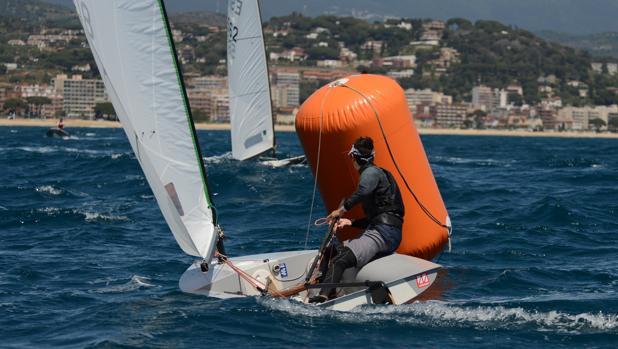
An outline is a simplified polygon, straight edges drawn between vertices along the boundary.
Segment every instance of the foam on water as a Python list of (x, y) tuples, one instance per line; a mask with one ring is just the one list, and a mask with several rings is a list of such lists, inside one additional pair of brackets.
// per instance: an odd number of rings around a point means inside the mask
[(203, 158), (206, 163), (215, 165), (218, 164), (232, 160), (233, 160), (232, 152), (226, 152), (220, 155), (216, 155)]
[(416, 302), (412, 304), (395, 306), (368, 306), (358, 307), (349, 312), (343, 312), (333, 311), (291, 300), (263, 297), (258, 299), (258, 303), (273, 310), (285, 312), (291, 314), (312, 317), (331, 317), (346, 322), (358, 323), (393, 322), (418, 326), (429, 326), (439, 328), (455, 327), (460, 328), (472, 328), (486, 330), (504, 330), (528, 327), (538, 331), (553, 331), (561, 333), (565, 332), (578, 334), (583, 333), (598, 332), (612, 334), (618, 334), (618, 314), (590, 313), (570, 314), (555, 310), (549, 311), (540, 311), (518, 307), (475, 305), (467, 306), (438, 301)]
[(53, 187), (55, 186), (48, 185), (44, 185), (46, 186), (40, 186), (35, 188), (36, 191), (38, 192), (45, 193), (53, 195), (61, 195), (63, 192), (63, 190)]
[(105, 221), (125, 221), (129, 220), (127, 216), (119, 215), (115, 215), (96, 212), (90, 212), (78, 210), (73, 211), (82, 215), (85, 217), (85, 221), (96, 221), (100, 220)]
[(115, 280), (106, 280), (106, 284), (105, 287), (94, 290), (93, 292), (98, 293), (123, 293), (136, 291), (145, 288), (158, 287), (151, 283), (149, 278), (147, 277), (137, 275), (133, 275), (127, 282), (120, 284), (116, 284)]

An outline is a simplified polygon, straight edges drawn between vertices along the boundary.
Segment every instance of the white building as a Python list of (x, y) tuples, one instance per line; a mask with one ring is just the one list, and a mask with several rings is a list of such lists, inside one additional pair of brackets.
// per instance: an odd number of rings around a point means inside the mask
[(282, 101), (278, 101), (279, 106), (291, 107), (295, 107), (299, 106), (300, 94), (300, 74), (297, 72), (275, 72), (273, 75), (273, 83), (272, 85), (278, 88), (285, 88), (286, 99), (285, 103)]
[(64, 79), (63, 81), (64, 111), (68, 117), (81, 117), (94, 118), (95, 114), (94, 108), (97, 103), (101, 103), (109, 101), (108, 97), (105, 90), (104, 84), (102, 80), (88, 79), (84, 79), (79, 75), (75, 75), (70, 79)]

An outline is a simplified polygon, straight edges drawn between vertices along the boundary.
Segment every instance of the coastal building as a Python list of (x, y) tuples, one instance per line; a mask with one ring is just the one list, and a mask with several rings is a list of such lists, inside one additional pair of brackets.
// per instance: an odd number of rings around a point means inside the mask
[(224, 123), (230, 121), (229, 102), (229, 92), (226, 87), (224, 88), (199, 88), (193, 87), (187, 90), (187, 94), (192, 109), (196, 109), (204, 112), (208, 115), (210, 122), (219, 122)]
[(474, 107), (479, 109), (486, 110), (491, 109), (495, 104), (496, 106), (494, 95), (494, 91), (489, 87), (482, 85), (480, 86), (475, 86), (472, 90), (472, 103)]
[(440, 92), (435, 92), (430, 89), (417, 90), (413, 89), (406, 89), (404, 92), (410, 109), (414, 111), (416, 106), (424, 104), (428, 105), (443, 104), (447, 105), (452, 104), (452, 97), (444, 94)]
[(328, 69), (312, 68), (307, 69), (299, 70), (277, 70), (282, 71), (294, 72), (298, 73), (302, 72), (302, 77), (304, 80), (333, 81), (351, 74), (351, 72), (346, 70)]
[(356, 61), (358, 55), (354, 52), (345, 47), (341, 47), (339, 55), (339, 59), (344, 62), (348, 63)]
[(430, 20), (432, 21), (427, 21), (422, 24), (424, 30), (433, 30), (442, 31), (444, 30), (446, 26), (446, 22), (438, 20)]
[(63, 79), (63, 91), (64, 105), (63, 109), (67, 117), (84, 118), (94, 118), (95, 114), (94, 108), (97, 103), (109, 102), (105, 89), (104, 84), (102, 80), (94, 79), (83, 79), (81, 75), (73, 75), (71, 79)]
[(600, 74), (603, 72), (603, 63), (596, 62), (592, 62), (594, 63), (591, 63), (591, 68), (593, 71), (594, 72)]
[(317, 61), (317, 65), (318, 67), (329, 68), (339, 68), (343, 67), (344, 62), (343, 62), (340, 60), (319, 60)]
[(202, 89), (206, 90), (211, 89), (227, 89), (227, 78), (223, 76), (209, 75), (211, 76), (202, 76), (194, 78), (188, 81), (190, 86), (196, 89)]
[(614, 105), (612, 106), (604, 106), (574, 107), (566, 107), (561, 109), (558, 114), (559, 114), (560, 118), (572, 120), (572, 130), (592, 130), (596, 128), (596, 126), (592, 125), (591, 120), (600, 119), (607, 125), (609, 122), (611, 115), (618, 114), (618, 105)]
[(382, 67), (389, 69), (403, 69), (412, 68), (416, 66), (416, 55), (407, 55), (405, 56), (393, 56), (374, 59), (372, 63), (373, 66)]
[(302, 61), (306, 60), (308, 56), (302, 48), (298, 47), (295, 47), (289, 50), (285, 50), (279, 53), (275, 52), (271, 52), (269, 58), (274, 61), (282, 60), (286, 60), (291, 62)]
[(444, 104), (440, 104), (435, 106), (435, 117), (436, 123), (439, 127), (446, 128), (462, 128), (464, 125), (464, 123), (468, 109), (467, 105), (459, 104), (454, 104), (448, 105)]
[(552, 108), (542, 108), (538, 110), (538, 113), (542, 121), (544, 130), (548, 131), (549, 130), (556, 130), (558, 125), (557, 114), (556, 110)]
[(272, 78), (273, 86), (280, 88), (285, 88), (286, 92), (286, 96), (285, 107), (295, 107), (299, 106), (300, 92), (300, 74), (297, 72), (293, 72), (277, 71), (273, 73)]
[(618, 74), (618, 64), (616, 63), (607, 63), (606, 66), (608, 74), (612, 76)]
[(395, 79), (409, 78), (413, 76), (414, 74), (414, 69), (407, 69), (405, 70), (395, 71), (391, 71), (387, 72), (387, 75), (392, 78)]
[(369, 40), (367, 41), (361, 45), (361, 49), (363, 50), (372, 52), (375, 55), (379, 55), (385, 47), (385, 43), (383, 41), (375, 40)]

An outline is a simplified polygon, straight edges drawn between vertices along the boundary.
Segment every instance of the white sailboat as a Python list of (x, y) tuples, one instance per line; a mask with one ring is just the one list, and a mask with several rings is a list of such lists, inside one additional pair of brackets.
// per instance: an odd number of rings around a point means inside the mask
[[(259, 4), (259, 0), (228, 0), (228, 6), (227, 19), (228, 23), (227, 34), (227, 65), (232, 147), (232, 155), (234, 159), (243, 160), (255, 157), (275, 148), (275, 138), (270, 83)], [(279, 167), (299, 163), (305, 160), (304, 155), (286, 159), (270, 159), (265, 162), (269, 165)]]
[(274, 148), (275, 141), (268, 68), (266, 59), (259, 5), (257, 0), (242, 1), (228, 0), (228, 19), (227, 56), (229, 97), (232, 146), (232, 157), (238, 160), (248, 159)]
[[(222, 298), (270, 294), (276, 296), (295, 294), (302, 300), (317, 290), (304, 283), (312, 280), (317, 250), (278, 252), (234, 258), (227, 258), (217, 246), (220, 237), (216, 214), (208, 189), (205, 170), (172, 38), (171, 32), (162, 0), (74, 0), (83, 27), (108, 93), (117, 112), (126, 134), (166, 221), (183, 252), (198, 258), (180, 278), (180, 288), (186, 292)], [(411, 300), (430, 286), (435, 279), (440, 266), (417, 258), (395, 254), (371, 262), (360, 270), (348, 273), (345, 280), (355, 282), (342, 289), (342, 296), (318, 306), (339, 310), (348, 310), (358, 305), (385, 302), (400, 304)], [(381, 289), (388, 297), (376, 296)]]

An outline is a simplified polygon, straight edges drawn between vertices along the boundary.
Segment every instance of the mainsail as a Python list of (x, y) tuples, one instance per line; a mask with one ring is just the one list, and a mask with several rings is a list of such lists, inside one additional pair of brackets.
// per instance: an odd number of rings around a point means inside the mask
[(274, 134), (269, 80), (258, 0), (228, 0), (228, 24), (227, 55), (232, 145), (232, 154), (235, 159), (242, 160), (255, 156), (274, 147)]
[(162, 0), (73, 0), (93, 54), (109, 95), (127, 136), (167, 223), (182, 250), (190, 255), (209, 258), (213, 254), (217, 237), (216, 218), (206, 183), (206, 177), (187, 98), (175, 53), (169, 25)]

